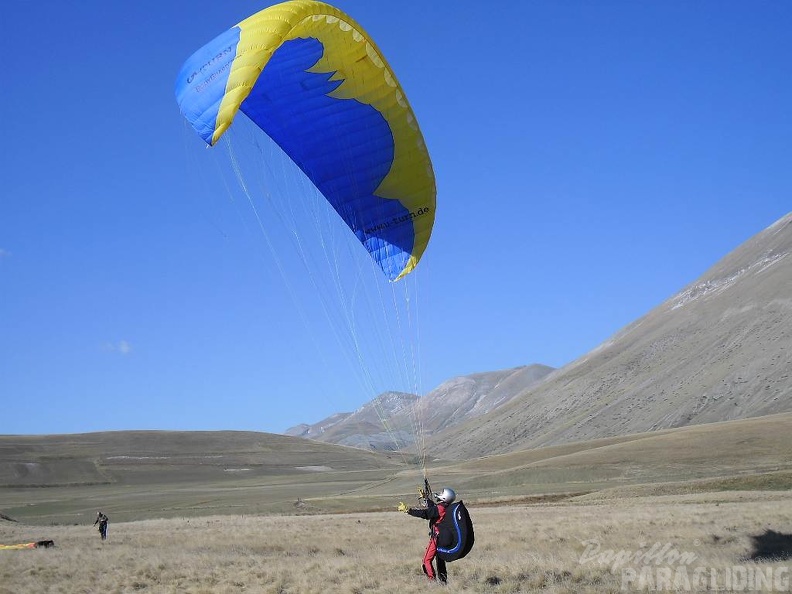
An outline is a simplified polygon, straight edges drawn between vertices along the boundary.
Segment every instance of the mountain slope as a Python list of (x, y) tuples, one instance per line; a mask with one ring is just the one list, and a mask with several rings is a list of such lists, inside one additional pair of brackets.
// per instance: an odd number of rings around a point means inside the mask
[[(311, 427), (321, 426), (321, 430), (310, 430), (303, 436), (328, 443), (380, 450), (394, 450), (412, 443), (412, 419), (411, 412), (417, 399), (416, 395), (399, 392), (385, 392), (352, 413), (342, 413), (336, 414)], [(382, 419), (387, 419), (385, 424)]]
[(585, 356), (548, 376), (542, 383), (480, 419), (447, 430), (430, 445), (433, 454), (446, 457), (465, 458), (576, 441), (792, 411), (792, 212), (726, 256), (701, 278)]
[(418, 411), (425, 428), (434, 432), (458, 425), (466, 421), (480, 417), (507, 403), (526, 389), (538, 384), (553, 371), (551, 367), (535, 364), (506, 370), (479, 373), (454, 378), (445, 382), (422, 398), (418, 404)]
[(419, 433), (425, 435), (448, 428), (479, 417), (506, 403), (526, 389), (541, 381), (554, 369), (543, 365), (530, 365), (512, 369), (473, 374), (448, 380), (420, 399), (415, 395), (396, 392), (387, 392), (377, 397), (353, 413), (338, 413), (313, 425), (302, 424), (287, 430), (286, 434), (337, 444), (381, 450), (403, 449), (412, 445)]

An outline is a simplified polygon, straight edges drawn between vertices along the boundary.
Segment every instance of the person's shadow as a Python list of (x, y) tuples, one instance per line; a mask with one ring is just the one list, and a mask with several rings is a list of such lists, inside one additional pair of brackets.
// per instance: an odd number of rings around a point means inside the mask
[(753, 546), (753, 550), (746, 558), (747, 560), (760, 561), (774, 561), (792, 559), (792, 535), (773, 531), (768, 529), (765, 533), (757, 536), (752, 536)]

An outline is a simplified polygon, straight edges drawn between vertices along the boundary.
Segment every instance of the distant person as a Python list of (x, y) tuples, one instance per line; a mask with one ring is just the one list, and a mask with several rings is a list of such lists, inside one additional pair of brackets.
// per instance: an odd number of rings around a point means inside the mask
[[(438, 503), (432, 502), (432, 493), (425, 493), (427, 506), (423, 508), (410, 508), (401, 501), (397, 509), (412, 516), (421, 518), (429, 521), (430, 537), (422, 562), (422, 569), (429, 579), (433, 581), (438, 580), (443, 583), (447, 583), (447, 576), (446, 561), (437, 555), (438, 540), (440, 529), (440, 525), (444, 518), (448, 507), (456, 498), (455, 492), (446, 486), (441, 492), (433, 494)], [(433, 566), (433, 561), (436, 561), (437, 570)]]
[(98, 529), (100, 533), (102, 542), (107, 539), (107, 533), (109, 518), (101, 511), (97, 511), (97, 517), (94, 523), (94, 527), (98, 524), (99, 528)]

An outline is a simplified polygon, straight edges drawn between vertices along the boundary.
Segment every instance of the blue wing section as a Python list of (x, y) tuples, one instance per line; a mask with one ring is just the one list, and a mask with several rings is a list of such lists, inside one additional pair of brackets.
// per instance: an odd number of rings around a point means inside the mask
[(413, 250), (415, 238), (412, 224), (401, 224), (410, 220), (410, 213), (399, 201), (378, 197), (374, 193), (390, 170), (394, 157), (394, 140), (389, 126), (382, 114), (373, 107), (353, 99), (341, 99), (328, 96), (342, 81), (330, 81), (334, 73), (317, 73), (307, 72), (321, 57), (324, 49), (321, 43), (312, 37), (286, 41), (275, 52), (240, 109), (275, 141), (313, 182), (366, 248), (388, 277), (393, 280), (402, 272)]

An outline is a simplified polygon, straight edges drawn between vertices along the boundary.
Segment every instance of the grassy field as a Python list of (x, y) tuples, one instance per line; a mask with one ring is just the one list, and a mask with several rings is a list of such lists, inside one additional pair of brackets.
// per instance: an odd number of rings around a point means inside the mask
[[(230, 514), (333, 513), (390, 509), (398, 499), (412, 496), (422, 477), (417, 467), (406, 459), (299, 439), (251, 433), (199, 433), (135, 432), (32, 438), (0, 436), (0, 513), (30, 524), (82, 524), (92, 519), (101, 508), (117, 521)], [(449, 483), (474, 504), (535, 500), (585, 494), (600, 499), (630, 493), (634, 495), (680, 494), (711, 491), (792, 489), (792, 414), (779, 415), (583, 442), (453, 463), (433, 460), (429, 475), (436, 488)]]
[[(126, 593), (137, 592), (209, 594), (239, 592), (286, 593), (402, 593), (427, 591), (419, 566), (426, 540), (425, 522), (394, 511), (327, 515), (215, 516), (110, 523), (109, 539), (103, 544), (91, 524), (43, 527), (0, 521), (0, 543), (54, 538), (56, 548), (0, 552), (0, 594), (27, 592), (68, 593)], [(756, 537), (769, 530), (788, 535), (792, 533), (792, 492), (728, 492), (702, 494), (604, 499), (595, 502), (578, 499), (546, 504), (470, 507), (476, 529), (476, 544), (469, 557), (449, 565), (449, 592), (528, 592), (569, 593), (673, 590), (675, 582), (684, 592), (729, 587), (735, 591), (789, 591), (791, 559), (751, 560)]]
[[(0, 515), (0, 527), (0, 545), (54, 539), (54, 549), (0, 550), (0, 594), (28, 592), (77, 593), (112, 592), (213, 593), (236, 592), (311, 593), (424, 592), (426, 585), (419, 566), (426, 539), (426, 523), (393, 511), (399, 500), (414, 501), (421, 474), (406, 459), (279, 436), (249, 433), (199, 434), (135, 432), (78, 436), (20, 437), (0, 436)], [(448, 592), (469, 592), (790, 591), (792, 544), (792, 449), (791, 415), (773, 416), (584, 442), (458, 462), (431, 461), (430, 473), (434, 486), (452, 485), (470, 507), (476, 528), (476, 546), (469, 557), (451, 565)], [(109, 541), (102, 543), (92, 524), (98, 508), (111, 516)], [(752, 560), (762, 534), (778, 557), (774, 560)]]

